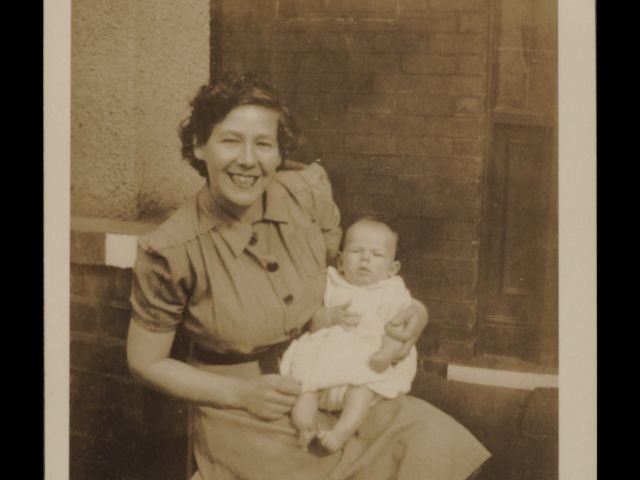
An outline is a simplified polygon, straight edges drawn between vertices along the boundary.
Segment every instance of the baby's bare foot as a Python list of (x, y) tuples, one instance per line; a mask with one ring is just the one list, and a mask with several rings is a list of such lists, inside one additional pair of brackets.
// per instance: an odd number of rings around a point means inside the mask
[(334, 452), (341, 449), (351, 434), (334, 429), (329, 431), (323, 430), (318, 432), (317, 436), (321, 444), (330, 452)]
[(374, 353), (369, 359), (369, 365), (371, 369), (378, 373), (384, 372), (391, 364), (391, 360), (385, 356), (379, 353)]
[(308, 426), (303, 428), (299, 428), (298, 435), (299, 442), (303, 449), (307, 450), (310, 443), (316, 436), (318, 432), (315, 426)]

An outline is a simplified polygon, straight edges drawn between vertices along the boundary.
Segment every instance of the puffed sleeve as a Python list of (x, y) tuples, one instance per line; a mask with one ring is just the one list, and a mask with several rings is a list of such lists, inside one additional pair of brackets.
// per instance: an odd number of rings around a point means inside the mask
[(314, 163), (299, 172), (301, 178), (306, 184), (310, 193), (310, 207), (314, 218), (320, 225), (325, 241), (327, 248), (327, 259), (331, 262), (339, 249), (342, 233), (340, 226), (340, 213), (338, 208), (333, 199), (331, 183), (325, 170), (318, 163)]
[(182, 314), (188, 299), (187, 277), (183, 274), (186, 270), (186, 257), (178, 246), (164, 249), (155, 249), (146, 238), (141, 238), (138, 242), (137, 256), (133, 271), (132, 289), (130, 299), (132, 311), (132, 319), (149, 330), (160, 332), (169, 332), (175, 330), (182, 318)]

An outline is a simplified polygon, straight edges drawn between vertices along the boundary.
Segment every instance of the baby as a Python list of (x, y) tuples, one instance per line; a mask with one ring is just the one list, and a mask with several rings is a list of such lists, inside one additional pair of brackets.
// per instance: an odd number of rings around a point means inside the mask
[[(396, 275), (401, 265), (395, 260), (398, 236), (386, 224), (372, 219), (362, 219), (353, 224), (346, 232), (344, 246), (337, 263), (338, 270), (328, 266), (324, 306), (314, 317), (312, 325), (330, 326), (303, 335), (289, 346), (283, 357), (280, 367), (282, 375), (291, 375), (302, 382), (302, 390), (292, 410), (292, 420), (298, 430), (300, 443), (306, 449), (315, 436), (327, 450), (332, 452), (341, 449), (350, 436), (356, 432), (368, 414), (369, 407), (383, 398), (393, 398), (410, 390), (417, 366), (417, 354), (414, 346), (404, 359), (392, 366), (404, 344), (385, 334), (385, 326), (398, 312), (411, 305), (411, 297), (401, 278)], [(318, 430), (315, 421), (318, 408), (331, 411), (343, 411), (331, 430)]]

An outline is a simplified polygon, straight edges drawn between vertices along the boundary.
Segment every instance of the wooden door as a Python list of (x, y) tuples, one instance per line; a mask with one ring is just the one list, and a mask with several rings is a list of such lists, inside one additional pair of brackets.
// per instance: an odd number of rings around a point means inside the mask
[(492, 21), (490, 55), (487, 164), (483, 197), (482, 237), (479, 282), (478, 337), (480, 355), (519, 360), (535, 367), (557, 368), (558, 325), (557, 308), (557, 207), (557, 6), (555, 2), (537, 2), (533, 0), (493, 0), (492, 5)]
[(552, 288), (557, 288), (557, 281), (553, 281), (556, 250), (554, 243), (552, 209), (558, 208), (554, 201), (553, 143), (552, 130), (548, 127), (495, 123), (494, 127), (493, 146), (489, 161), (485, 202), (485, 248), (481, 271), (480, 345), (484, 355), (514, 357), (538, 364), (548, 356), (547, 350), (555, 348), (549, 344), (548, 333), (543, 330), (558, 320), (543, 317), (554, 313), (548, 308), (553, 296)]

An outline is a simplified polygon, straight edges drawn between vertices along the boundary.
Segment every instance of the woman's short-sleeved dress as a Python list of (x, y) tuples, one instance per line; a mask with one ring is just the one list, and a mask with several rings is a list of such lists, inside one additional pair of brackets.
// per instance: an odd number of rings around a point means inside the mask
[[(263, 218), (252, 225), (240, 224), (214, 202), (207, 185), (152, 233), (140, 238), (131, 294), (132, 320), (153, 331), (171, 332), (181, 324), (197, 348), (222, 354), (253, 354), (299, 336), (314, 312), (322, 304), (326, 276), (326, 257), (336, 252), (341, 236), (339, 211), (333, 201), (330, 183), (324, 170), (317, 163), (306, 167), (280, 171), (265, 193)], [(303, 451), (298, 445), (296, 431), (288, 416), (276, 421), (265, 421), (245, 411), (194, 405), (190, 428), (193, 436), (194, 452), (200, 476), (206, 480), (231, 479), (406, 479), (463, 480), (479, 467), (490, 455), (470, 432), (448, 415), (423, 401), (407, 395), (395, 399), (383, 401), (372, 407), (364, 425), (342, 450), (334, 453)], [(210, 364), (192, 360), (195, 367), (225, 375), (247, 378), (266, 373), (259, 362)], [(320, 428), (329, 428), (338, 417), (320, 412), (318, 419)]]

